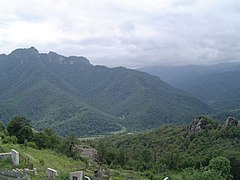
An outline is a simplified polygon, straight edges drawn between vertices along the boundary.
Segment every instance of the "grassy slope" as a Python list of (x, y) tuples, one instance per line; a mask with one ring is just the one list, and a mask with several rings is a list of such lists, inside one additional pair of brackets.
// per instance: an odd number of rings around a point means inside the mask
[[(17, 150), (20, 154), (20, 166), (17, 167), (20, 168), (27, 168), (32, 169), (33, 164), (33, 168), (37, 168), (38, 175), (36, 176), (31, 176), (32, 179), (41, 180), (46, 178), (46, 172), (47, 168), (51, 168), (57, 170), (59, 175), (66, 175), (70, 173), (68, 172), (80, 171), (78, 170), (83, 170), (85, 175), (92, 177), (94, 176), (94, 170), (98, 168), (98, 165), (95, 163), (91, 163), (91, 166), (86, 169), (86, 167), (85, 163), (79, 160), (78, 161), (68, 158), (64, 155), (56, 153), (50, 150), (39, 150), (32, 148), (28, 147), (26, 152), (23, 145), (13, 144), (0, 144), (0, 145), (4, 150), (6, 152), (11, 151), (9, 150), (13, 149)], [(129, 177), (140, 180), (145, 179), (140, 172), (134, 171), (129, 171), (118, 169), (120, 170), (110, 170), (110, 173), (112, 180), (123, 180)], [(2, 160), (0, 160), (1, 169), (10, 169), (17, 168), (12, 165), (11, 166), (11, 162), (7, 162)]]
[[(39, 150), (28, 147), (26, 153), (24, 147), (20, 145), (16, 144), (1, 144), (5, 151), (7, 152), (13, 149), (17, 150), (20, 154), (20, 167), (24, 168), (25, 167), (31, 168), (30, 164), (33, 164), (33, 168), (37, 168), (38, 174), (37, 179), (40, 179), (45, 176), (47, 168), (51, 168), (55, 169), (61, 174), (65, 174), (70, 172), (71, 171), (75, 171), (80, 170), (85, 168), (85, 164), (83, 162), (74, 160), (66, 157), (66, 156), (55, 153), (53, 151), (49, 150)], [(23, 163), (26, 159), (27, 163)], [(93, 175), (91, 171), (89, 175)]]

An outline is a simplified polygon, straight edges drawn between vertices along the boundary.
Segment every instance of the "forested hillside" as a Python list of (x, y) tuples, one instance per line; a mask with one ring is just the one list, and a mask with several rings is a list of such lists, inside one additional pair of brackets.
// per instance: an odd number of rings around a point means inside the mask
[(147, 67), (139, 69), (141, 70), (158, 76), (174, 87), (178, 88), (187, 92), (193, 96), (205, 102), (209, 105), (214, 109), (214, 113), (209, 114), (209, 116), (215, 117), (220, 120), (224, 120), (228, 116), (233, 116), (240, 117), (239, 108), (240, 110), (240, 90), (239, 92), (240, 84), (240, 63), (224, 63), (215, 65), (201, 66), (197, 65), (175, 66), (165, 66)]
[(60, 134), (63, 135), (74, 133), (78, 135), (86, 135), (107, 133), (120, 130), (124, 126), (130, 130), (142, 130), (154, 128), (166, 123), (185, 123), (190, 121), (193, 116), (200, 114), (210, 112), (211, 108), (205, 104), (183, 92), (171, 87), (157, 77), (141, 72), (121, 67), (113, 68), (109, 68), (102, 66), (92, 66), (87, 59), (83, 57), (65, 57), (52, 52), (47, 54), (39, 53), (34, 47), (27, 49), (18, 49), (7, 55), (0, 55), (0, 118), (6, 123), (12, 117), (18, 115), (24, 116), (31, 120), (34, 128), (40, 130), (46, 127), (50, 127)]
[(174, 87), (181, 89), (202, 100), (207, 102), (211, 100), (214, 100), (221, 97), (226, 94), (232, 92), (240, 87), (240, 81), (238, 77), (240, 76), (240, 63), (221, 63), (223, 64), (201, 66), (197, 65), (175, 66), (167, 66), (145, 67), (138, 69), (140, 70), (158, 76), (168, 83)]
[[(240, 128), (237, 121), (233, 118), (228, 120), (225, 124), (222, 124), (217, 121), (207, 118), (209, 117), (200, 116), (193, 121), (191, 125), (185, 126), (163, 126), (159, 129), (153, 131), (131, 135), (119, 135), (94, 141), (93, 145), (98, 151), (101, 162), (115, 168), (120, 168), (138, 170), (146, 173), (147, 176), (156, 179), (162, 172), (177, 171), (179, 175), (185, 173), (186, 177), (189, 171), (183, 170), (187, 168), (193, 168), (204, 174), (200, 175), (196, 175), (195, 179), (200, 177), (208, 179), (213, 179), (217, 177), (210, 178), (211, 174), (207, 175), (207, 169), (203, 170), (202, 167), (207, 167), (212, 159), (219, 157), (224, 157), (230, 160), (231, 164), (231, 173), (235, 180), (240, 179), (240, 151)], [(194, 179), (194, 174), (191, 177), (190, 179)]]
[[(240, 128), (238, 120), (233, 117), (229, 117), (224, 123), (220, 123), (205, 116), (199, 116), (193, 120), (192, 124), (179, 126), (175, 125), (167, 126), (151, 131), (133, 134), (121, 134), (102, 137), (98, 139), (80, 139), (75, 136), (60, 137), (48, 128), (41, 132), (33, 130), (28, 119), (21, 117), (13, 117), (5, 128), (0, 120), (0, 152), (8, 152), (13, 148), (20, 152), (20, 164), (17, 168), (37, 168), (38, 174), (30, 176), (34, 179), (46, 179), (46, 168), (51, 167), (59, 171), (57, 179), (65, 179), (69, 178), (69, 172), (81, 169), (92, 179), (97, 177), (101, 179), (137, 179), (141, 180), (147, 179), (154, 180), (163, 179), (167, 176), (171, 180), (195, 180), (199, 179), (210, 180), (239, 180), (240, 176), (240, 140)], [(2, 169), (10, 169), (14, 168), (10, 161), (1, 159), (0, 164)]]

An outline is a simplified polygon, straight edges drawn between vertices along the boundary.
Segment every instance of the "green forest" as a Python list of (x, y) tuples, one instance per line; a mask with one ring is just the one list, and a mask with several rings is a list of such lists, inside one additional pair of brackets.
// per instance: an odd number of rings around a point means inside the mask
[[(120, 179), (162, 179), (167, 176), (171, 180), (196, 180), (200, 179), (213, 180), (238, 180), (240, 176), (240, 129), (238, 122), (235, 118), (230, 118), (229, 122), (224, 124), (204, 116), (199, 116), (193, 120), (192, 124), (188, 125), (166, 125), (154, 130), (132, 134), (125, 132), (119, 134), (102, 136), (94, 139), (79, 139), (73, 135), (62, 137), (56, 134), (50, 129), (46, 129), (42, 131), (35, 131), (32, 127), (29, 120), (23, 117), (15, 117), (10, 120), (6, 127), (0, 122), (1, 150), (3, 152), (5, 148), (14, 147), (19, 144), (25, 152), (38, 150), (40, 154), (48, 150), (59, 156), (59, 161), (61, 156), (69, 158), (70, 165), (79, 162), (84, 170), (91, 168), (87, 171), (95, 178), (93, 170), (100, 167), (106, 169), (109, 173), (107, 178)], [(83, 145), (95, 149), (97, 153), (97, 157), (94, 161), (81, 155), (81, 150), (77, 148)], [(33, 162), (29, 163), (23, 163), (21, 167), (37, 168), (41, 169), (43, 159), (41, 159), (39, 164)], [(67, 179), (68, 175), (67, 171), (63, 171), (58, 178), (63, 179)], [(1, 168), (12, 168), (5, 161), (1, 161)], [(56, 168), (63, 168), (58, 166), (56, 161)]]
[[(108, 165), (111, 168), (120, 168), (144, 172), (143, 173), (150, 179), (157, 179), (163, 175), (167, 176), (169, 174), (170, 180), (171, 179), (178, 179), (173, 174), (173, 178), (170, 175), (174, 172), (182, 175), (179, 179), (231, 179), (238, 180), (240, 176), (240, 127), (235, 125), (223, 126), (223, 124), (204, 116), (198, 118), (202, 121), (204, 125), (200, 131), (195, 132), (190, 128), (194, 125), (163, 126), (156, 130), (143, 133), (127, 135), (126, 134), (118, 135), (96, 140), (92, 142), (92, 146), (98, 150), (100, 163)], [(214, 164), (211, 164), (216, 161), (220, 161), (229, 165), (223, 165), (220, 167), (213, 168)], [(228, 169), (223, 169), (228, 166)]]
[(27, 49), (18, 49), (7, 55), (0, 55), (0, 118), (6, 125), (13, 116), (23, 116), (31, 120), (34, 129), (39, 130), (50, 128), (60, 135), (65, 136), (75, 133), (78, 136), (98, 134), (105, 134), (121, 130), (122, 125), (132, 131), (140, 131), (155, 128), (167, 123), (172, 123), (177, 124), (190, 122), (193, 117), (200, 114), (204, 114), (212, 112), (212, 108), (206, 104), (182, 91), (170, 86), (159, 78), (146, 73), (122, 67), (110, 68), (105, 66), (93, 65), (84, 57), (67, 57), (51, 52), (47, 54), (43, 53), (39, 53), (34, 47)]

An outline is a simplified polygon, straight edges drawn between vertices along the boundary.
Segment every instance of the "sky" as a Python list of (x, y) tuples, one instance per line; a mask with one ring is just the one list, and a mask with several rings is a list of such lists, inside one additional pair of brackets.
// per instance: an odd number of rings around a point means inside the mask
[(45, 53), (52, 51), (65, 56), (83, 56), (89, 59), (92, 64), (105, 65), (109, 67), (122, 66), (133, 68), (146, 66), (165, 65), (206, 64), (215, 64), (225, 62), (233, 62), (240, 61), (240, 0), (20, 0), (0, 0), (0, 54), (8, 54), (12, 51), (18, 48), (27, 48), (33, 46), (40, 52)]

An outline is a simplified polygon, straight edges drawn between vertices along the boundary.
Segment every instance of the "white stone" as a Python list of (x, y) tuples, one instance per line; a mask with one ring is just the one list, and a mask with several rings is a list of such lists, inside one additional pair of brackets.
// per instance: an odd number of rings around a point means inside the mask
[(57, 170), (55, 170), (51, 168), (47, 168), (47, 175), (49, 180), (52, 180), (56, 179), (57, 174)]
[(16, 150), (12, 149), (11, 151), (12, 161), (14, 165), (19, 165), (19, 154)]

